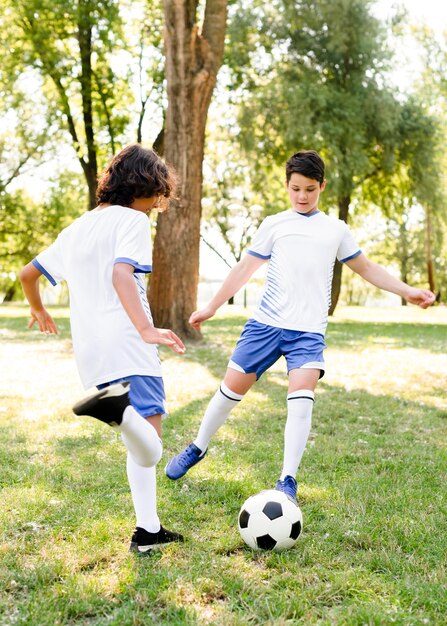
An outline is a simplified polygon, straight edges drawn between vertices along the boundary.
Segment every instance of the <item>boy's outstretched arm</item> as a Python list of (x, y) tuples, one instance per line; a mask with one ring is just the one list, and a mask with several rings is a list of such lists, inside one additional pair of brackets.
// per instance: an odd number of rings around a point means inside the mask
[(367, 281), (381, 289), (398, 295), (402, 297), (410, 303), (425, 309), (432, 305), (435, 300), (435, 294), (428, 290), (411, 287), (402, 281), (394, 277), (383, 267), (369, 260), (363, 253), (355, 258), (346, 262), (347, 266)]
[(131, 321), (145, 342), (151, 344), (162, 344), (167, 346), (177, 353), (182, 354), (185, 352), (185, 346), (177, 335), (172, 330), (155, 328), (151, 323), (143, 308), (133, 276), (134, 268), (132, 265), (125, 263), (116, 263), (113, 270), (112, 279), (113, 285), (118, 295), (122, 305), (129, 317)]
[(266, 260), (250, 254), (248, 254), (234, 266), (225, 279), (221, 287), (209, 303), (203, 309), (193, 312), (190, 317), (189, 322), (195, 329), (200, 329), (200, 324), (214, 315), (219, 307), (221, 306), (237, 293), (241, 287), (243, 287), (258, 268), (266, 262)]
[(58, 330), (52, 317), (44, 307), (41, 298), (39, 288), (39, 279), (42, 274), (32, 263), (28, 263), (21, 271), (19, 277), (25, 295), (30, 305), (31, 319), (27, 326), (30, 328), (37, 322), (40, 331), (46, 334), (58, 334)]

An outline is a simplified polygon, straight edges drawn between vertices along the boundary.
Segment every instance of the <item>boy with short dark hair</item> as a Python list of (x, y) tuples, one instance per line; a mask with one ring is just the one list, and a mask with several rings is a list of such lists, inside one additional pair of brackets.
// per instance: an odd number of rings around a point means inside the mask
[(286, 186), (292, 209), (266, 217), (254, 237), (247, 254), (230, 272), (219, 290), (206, 307), (192, 314), (189, 321), (195, 328), (208, 319), (243, 286), (263, 263), (269, 261), (264, 292), (251, 319), (246, 324), (229, 363), (223, 382), (208, 406), (195, 441), (168, 463), (165, 469), (167, 476), (174, 480), (181, 477), (205, 456), (211, 438), (257, 379), (282, 356), (286, 358), (289, 382), (287, 400), (287, 417), (284, 436), (284, 454), (282, 470), (275, 487), (295, 500), (297, 489), (296, 475), (310, 431), (315, 388), (325, 369), (323, 354), (325, 346), (324, 336), (327, 325), (334, 263), (336, 258), (373, 285), (403, 297), (409, 302), (426, 309), (434, 302), (435, 296), (431, 291), (411, 287), (389, 274), (385, 269), (369, 260), (358, 247), (346, 224), (317, 210), (319, 195), (325, 189), (324, 162), (314, 150), (303, 151), (293, 155), (286, 164)]
[(63, 280), (68, 284), (70, 300), (70, 317), (74, 352), (79, 373), (85, 388), (96, 386), (100, 391), (75, 405), (74, 412), (79, 415), (90, 415), (118, 429), (127, 450), (127, 472), (137, 519), (136, 529), (131, 540), (131, 550), (142, 553), (172, 541), (183, 541), (183, 536), (162, 527), (157, 514), (155, 467), (162, 455), (161, 420), (165, 410), (165, 396), (160, 362), (156, 344), (165, 344), (181, 355), (185, 349), (183, 343), (171, 330), (154, 328), (142, 275), (151, 272), (151, 230), (147, 215), (162, 202), (166, 203), (174, 188), (174, 174), (155, 152), (135, 144), (127, 147), (114, 157), (99, 181), (97, 192), (98, 206), (80, 217), (62, 231), (54, 242), (22, 270), (20, 277), (24, 292), (31, 308), (30, 328), (36, 322), (41, 332), (57, 334), (56, 324), (42, 303), (39, 291), (39, 279), (42, 274), (54, 285)]

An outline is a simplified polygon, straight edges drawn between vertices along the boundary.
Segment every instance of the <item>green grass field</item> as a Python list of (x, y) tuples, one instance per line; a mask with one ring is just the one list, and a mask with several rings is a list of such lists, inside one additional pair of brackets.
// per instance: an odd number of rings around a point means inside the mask
[(133, 513), (125, 472), (125, 451), (116, 432), (94, 420), (73, 416), (69, 407), (84, 394), (78, 380), (71, 349), (67, 310), (53, 309), (62, 334), (57, 339), (26, 330), (27, 309), (18, 305), (0, 307), (1, 368), (0, 423), (1, 504), (0, 509), (0, 626), (111, 625), (299, 625), (447, 625), (447, 309), (440, 307), (424, 311), (411, 307), (391, 309), (338, 309), (328, 328), (327, 373), (318, 389), (311, 436), (299, 474), (299, 495), (304, 517), (304, 532), (294, 548), (282, 553), (257, 553), (244, 546), (237, 529), (237, 514), (245, 498), (274, 484), (281, 468), (287, 385), (284, 362), (279, 362), (255, 386), (212, 442), (207, 459), (176, 484), (165, 477), (162, 469), (170, 455), (192, 440), (205, 407), (225, 371), (226, 362), (247, 315), (242, 309), (228, 307), (205, 327), (203, 344), (191, 345), (183, 358), (162, 350), (170, 416), (164, 423), (164, 457), (158, 469), (160, 517), (166, 526), (185, 534), (187, 541), (142, 558), (127, 552), (134, 524)]

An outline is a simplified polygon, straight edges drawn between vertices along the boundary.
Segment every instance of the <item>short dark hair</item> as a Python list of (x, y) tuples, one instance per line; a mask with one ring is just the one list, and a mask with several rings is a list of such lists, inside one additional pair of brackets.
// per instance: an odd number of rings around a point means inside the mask
[(316, 180), (321, 184), (324, 180), (325, 172), (325, 166), (324, 162), (318, 153), (313, 150), (301, 150), (290, 157), (286, 164), (286, 179), (288, 184), (293, 173), (298, 173), (308, 178)]
[(143, 148), (140, 144), (131, 144), (119, 152), (111, 161), (99, 179), (96, 194), (97, 202), (116, 204), (128, 207), (138, 198), (149, 198), (155, 196), (163, 196), (168, 199), (173, 193), (175, 188), (175, 176), (173, 170), (152, 150)]

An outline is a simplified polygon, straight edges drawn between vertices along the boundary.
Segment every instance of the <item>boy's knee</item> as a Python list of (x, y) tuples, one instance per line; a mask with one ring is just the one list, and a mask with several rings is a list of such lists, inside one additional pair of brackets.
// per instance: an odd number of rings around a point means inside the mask
[(136, 463), (141, 466), (147, 468), (155, 466), (161, 460), (163, 449), (161, 440), (158, 440), (158, 442), (153, 441), (147, 446), (145, 450), (141, 450), (137, 452), (133, 451), (131, 455)]

